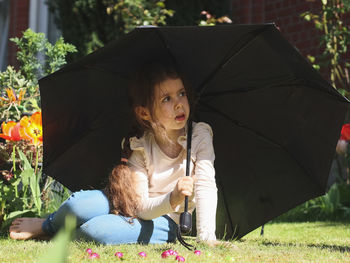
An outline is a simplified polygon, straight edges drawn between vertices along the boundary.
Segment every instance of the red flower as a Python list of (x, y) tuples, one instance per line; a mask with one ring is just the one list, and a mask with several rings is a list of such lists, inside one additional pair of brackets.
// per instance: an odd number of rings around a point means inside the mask
[(17, 123), (13, 121), (6, 122), (8, 123), (3, 122), (1, 126), (2, 130), (2, 132), (0, 135), (0, 137), (10, 141), (20, 141), (21, 139), (20, 133), (19, 131), (20, 127), (20, 123)]
[(346, 123), (348, 124), (344, 124), (342, 128), (341, 133), (340, 139), (343, 140), (349, 141), (350, 139), (350, 123)]

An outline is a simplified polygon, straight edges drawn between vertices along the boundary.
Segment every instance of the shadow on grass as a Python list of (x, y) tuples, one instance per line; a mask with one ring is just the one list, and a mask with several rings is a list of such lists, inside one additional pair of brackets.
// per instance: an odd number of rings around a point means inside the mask
[[(325, 249), (330, 250), (336, 252), (350, 252), (350, 246), (329, 245), (325, 244), (305, 244), (306, 247), (312, 248)], [(264, 241), (261, 243), (265, 246), (278, 246), (295, 247), (299, 247), (305, 245), (303, 244), (287, 243), (274, 242), (268, 241)]]

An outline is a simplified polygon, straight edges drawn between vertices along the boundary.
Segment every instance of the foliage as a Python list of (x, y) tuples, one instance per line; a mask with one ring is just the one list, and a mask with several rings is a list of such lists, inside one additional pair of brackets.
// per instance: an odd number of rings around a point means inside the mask
[(21, 64), (21, 70), (16, 71), (13, 66), (8, 66), (5, 72), (0, 72), (0, 110), (2, 122), (1, 126), (0, 141), (0, 223), (2, 232), (14, 218), (25, 215), (40, 216), (52, 210), (51, 198), (58, 195), (50, 189), (54, 179), (47, 177), (43, 178), (41, 169), (42, 157), (42, 145), (43, 137), (39, 95), (38, 78), (54, 72), (67, 62), (65, 58), (67, 53), (76, 51), (74, 46), (64, 43), (63, 38), (59, 39), (54, 45), (50, 44), (42, 33), (36, 33), (29, 29), (23, 33), (23, 37), (10, 39), (18, 46), (17, 57)]
[(315, 14), (309, 11), (301, 14), (304, 19), (308, 21), (312, 21), (317, 29), (321, 31), (322, 34), (321, 39), (321, 45), (323, 49), (323, 52), (321, 56), (317, 58), (309, 56), (310, 61), (313, 63), (315, 68), (328, 72), (331, 83), (337, 89), (344, 95), (350, 98), (350, 84), (349, 73), (350, 63), (345, 60), (345, 55), (348, 54), (348, 49), (350, 45), (350, 26), (343, 24), (342, 16), (350, 11), (350, 0), (322, 0), (322, 10), (320, 14)]
[[(27, 80), (31, 81), (35, 84), (37, 84), (37, 80), (41, 77), (49, 74), (54, 72), (66, 63), (65, 58), (66, 54), (72, 52), (76, 52), (76, 49), (73, 45), (65, 43), (62, 36), (59, 38), (54, 45), (48, 42), (48, 41), (45, 37), (44, 33), (37, 33), (31, 30), (32, 29), (28, 29), (23, 32), (23, 36), (20, 38), (11, 38), (10, 40), (14, 42), (18, 46), (17, 59), (21, 64), (21, 68), (24, 76)], [(38, 55), (45, 55), (45, 57), (43, 58), (38, 57)], [(40, 60), (44, 58), (44, 62)]]
[(345, 220), (345, 221), (350, 219), (350, 185), (344, 184), (340, 184), (336, 183), (331, 186), (328, 192), (324, 195), (320, 197), (310, 200), (302, 204), (282, 215), (273, 221), (285, 221), (289, 222), (298, 221), (308, 221), (331, 220)]
[(17, 58), (21, 65), (21, 70), (17, 71), (12, 66), (8, 66), (5, 72), (0, 72), (0, 109), (1, 119), (7, 121), (11, 120), (15, 121), (20, 119), (23, 113), (32, 113), (39, 110), (39, 92), (38, 79), (51, 73), (57, 70), (66, 63), (65, 56), (69, 53), (77, 51), (73, 45), (65, 43), (62, 37), (53, 45), (46, 39), (44, 33), (34, 33), (31, 29), (27, 29), (21, 38), (12, 38), (11, 41), (15, 42), (18, 48)]
[(232, 21), (228, 16), (224, 16), (217, 18), (206, 11), (202, 11), (201, 14), (201, 15), (205, 17), (205, 20), (200, 20), (199, 25), (202, 26), (213, 26), (218, 24), (231, 23), (232, 23)]
[[(35, 128), (37, 135), (31, 135), (36, 138), (31, 138), (26, 134), (27, 127), (20, 126), (22, 120), (29, 117), (24, 116), (20, 122), (10, 130), (2, 130), (7, 132), (0, 134), (1, 137), (6, 138), (7, 143), (0, 143), (0, 149), (2, 156), (1, 162), (6, 165), (2, 165), (0, 184), (0, 200), (1, 204), (0, 211), (0, 217), (5, 223), (2, 227), (6, 226), (8, 221), (15, 217), (23, 214), (30, 213), (40, 216), (43, 209), (43, 203), (41, 198), (51, 183), (47, 179), (44, 185), (40, 185), (41, 179), (41, 170), (39, 166), (39, 159), (42, 155), (42, 148), (38, 147), (42, 144), (42, 132), (37, 129), (38, 123)], [(17, 127), (16, 136), (12, 135)], [(8, 152), (12, 147), (12, 153)], [(39, 114), (35, 113), (33, 116)], [(41, 113), (39, 117), (41, 119)], [(18, 131), (22, 129), (24, 131)]]
[(13, 66), (8, 66), (5, 72), (0, 72), (0, 90), (1, 94), (0, 101), (0, 118), (5, 121), (14, 120), (18, 120), (21, 116), (23, 112), (31, 112), (35, 111), (39, 109), (38, 102), (37, 104), (39, 94), (38, 85), (32, 81), (27, 79), (22, 75), (21, 71), (16, 71)]
[(165, 8), (164, 0), (73, 0), (47, 0), (50, 9), (56, 16), (56, 23), (63, 33), (64, 37), (71, 43), (78, 47), (79, 52), (75, 57), (81, 57), (93, 51), (111, 41), (116, 39), (129, 32), (134, 28), (138, 26), (159, 25), (165, 25), (167, 17), (173, 16), (173, 11)]
[(54, 263), (63, 263), (68, 262), (68, 246), (70, 241), (72, 237), (72, 235), (76, 227), (76, 218), (70, 215), (68, 215), (65, 219), (65, 226), (63, 230), (62, 228), (56, 236), (55, 236), (53, 241), (54, 245), (49, 251), (48, 251), (40, 258), (39, 263), (45, 263), (49, 262)]
[(158, 1), (142, 1), (140, 0), (136, 1), (126, 0), (117, 2), (110, 0), (105, 2), (108, 5), (107, 10), (107, 14), (113, 16), (115, 21), (122, 19), (124, 23), (124, 33), (128, 33), (137, 26), (162, 25), (166, 25), (166, 18), (173, 15), (173, 11), (165, 8), (164, 0)]
[(170, 9), (174, 10), (174, 15), (167, 18), (167, 25), (176, 26), (193, 26), (198, 25), (203, 18), (203, 14), (200, 13), (204, 10), (212, 15), (212, 17), (222, 17), (232, 13), (232, 1), (226, 0), (217, 1), (215, 0), (197, 0), (193, 1), (181, 0), (166, 0), (166, 7)]

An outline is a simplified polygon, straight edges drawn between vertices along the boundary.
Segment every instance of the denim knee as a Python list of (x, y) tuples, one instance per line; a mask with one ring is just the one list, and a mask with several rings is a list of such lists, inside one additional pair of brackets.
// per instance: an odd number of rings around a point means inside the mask
[(64, 224), (65, 217), (70, 214), (76, 217), (78, 226), (83, 224), (92, 218), (97, 216), (104, 215), (109, 213), (109, 203), (107, 198), (102, 191), (98, 190), (89, 190), (87, 191), (81, 191), (73, 193), (59, 208), (56, 212), (52, 214), (47, 218), (42, 227), (45, 232), (52, 235), (60, 229)]

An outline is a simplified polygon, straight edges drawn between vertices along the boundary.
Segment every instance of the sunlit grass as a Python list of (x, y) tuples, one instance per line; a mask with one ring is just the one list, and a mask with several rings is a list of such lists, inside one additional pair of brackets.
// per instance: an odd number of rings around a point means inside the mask
[[(197, 248), (202, 251), (202, 255), (198, 256), (187, 250), (178, 243), (174, 244), (156, 245), (131, 245), (109, 246), (100, 245), (93, 243), (73, 241), (69, 246), (70, 251), (69, 262), (92, 262), (87, 256), (86, 248), (92, 248), (93, 251), (98, 253), (102, 258), (94, 260), (100, 262), (114, 262), (119, 261), (114, 255), (115, 251), (120, 251), (124, 253), (124, 262), (174, 262), (174, 256), (167, 259), (161, 259), (161, 253), (167, 249), (172, 249), (177, 251), (186, 258), (186, 262), (264, 262), (350, 262), (350, 223), (318, 222), (311, 223), (275, 223), (265, 225), (265, 232), (263, 237), (260, 236), (260, 228), (254, 231), (238, 241), (233, 242), (237, 247), (237, 249), (221, 247), (212, 248), (202, 245), (197, 245)], [(48, 250), (53, 245), (52, 242), (36, 241), (14, 241), (4, 237), (0, 239), (0, 262), (6, 262), (10, 263), (15, 262), (37, 262), (38, 258)], [(141, 251), (147, 252), (147, 258), (140, 258), (137, 253)], [(189, 240), (194, 245), (194, 239)]]

